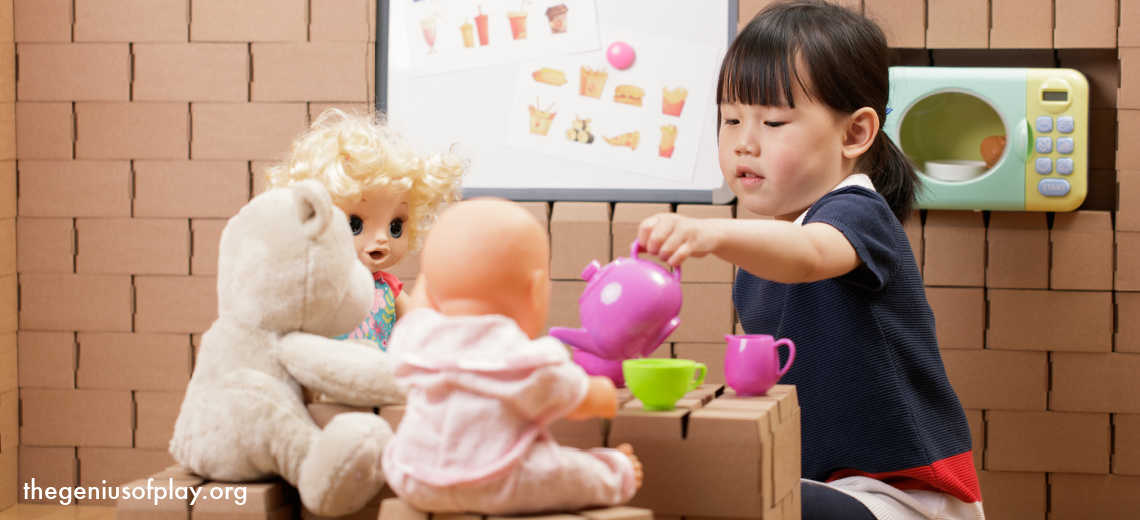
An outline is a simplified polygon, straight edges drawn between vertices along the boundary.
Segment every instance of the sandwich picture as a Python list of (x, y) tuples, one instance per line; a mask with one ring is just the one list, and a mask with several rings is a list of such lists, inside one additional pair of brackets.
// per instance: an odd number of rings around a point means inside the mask
[(644, 95), (644, 90), (638, 87), (630, 85), (620, 85), (615, 88), (614, 97), (614, 101), (618, 103), (622, 103), (640, 107), (642, 106), (642, 99)]

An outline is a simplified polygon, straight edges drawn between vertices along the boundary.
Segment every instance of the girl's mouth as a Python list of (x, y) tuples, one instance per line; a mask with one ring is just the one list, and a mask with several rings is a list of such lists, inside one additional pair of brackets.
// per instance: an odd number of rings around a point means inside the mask
[(742, 166), (737, 168), (737, 177), (743, 185), (750, 185), (758, 183), (763, 180), (763, 177), (754, 172), (751, 168)]

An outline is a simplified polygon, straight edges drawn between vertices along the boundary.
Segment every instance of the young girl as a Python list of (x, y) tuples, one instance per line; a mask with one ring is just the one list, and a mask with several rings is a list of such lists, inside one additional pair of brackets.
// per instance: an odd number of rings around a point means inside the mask
[(333, 108), (324, 112), (314, 121), (309, 129), (295, 140), (283, 165), (270, 168), (264, 173), (268, 188), (289, 186), (298, 181), (311, 178), (321, 181), (331, 193), (334, 203), (347, 215), (360, 261), (373, 273), (376, 291), (371, 316), (352, 332), (337, 339), (367, 339), (385, 349), (394, 321), (408, 309), (409, 297), (401, 291), (403, 283), (385, 270), (395, 266), (408, 252), (417, 250), (440, 205), (457, 201), (466, 163), (455, 155), (447, 153), (422, 157), (398, 134), (384, 123), (378, 114), (351, 114)]
[(837, 6), (815, 1), (801, 0), (771, 5), (754, 18), (729, 47), (718, 79), (719, 161), (727, 183), (746, 208), (775, 220), (699, 220), (664, 213), (642, 221), (638, 237), (648, 250), (674, 266), (689, 257), (711, 253), (740, 267), (732, 297), (745, 332), (792, 338), (798, 346), (795, 366), (780, 382), (796, 385), (802, 411), (802, 518), (959, 519), (984, 518), (966, 416), (944, 372), (936, 340), (933, 315), (902, 223), (911, 212), (918, 180), (906, 156), (881, 132), (888, 99), (888, 48), (881, 30), (868, 20)]

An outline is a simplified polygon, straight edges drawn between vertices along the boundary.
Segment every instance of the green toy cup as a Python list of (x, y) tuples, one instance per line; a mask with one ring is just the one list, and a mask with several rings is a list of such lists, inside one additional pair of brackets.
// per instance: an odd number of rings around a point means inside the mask
[(666, 411), (674, 409), (675, 403), (686, 393), (703, 384), (707, 370), (705, 365), (691, 360), (650, 358), (625, 360), (622, 365), (623, 373), (627, 387), (642, 403), (646, 411)]

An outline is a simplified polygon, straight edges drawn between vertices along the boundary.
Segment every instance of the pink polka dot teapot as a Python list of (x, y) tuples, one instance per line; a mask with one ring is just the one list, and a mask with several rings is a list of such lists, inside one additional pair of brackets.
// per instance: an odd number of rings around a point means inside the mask
[(637, 258), (638, 253), (644, 250), (636, 239), (631, 246), (631, 257), (620, 257), (602, 267), (596, 259), (588, 264), (580, 276), (588, 283), (579, 299), (581, 328), (552, 327), (548, 334), (576, 348), (603, 359), (620, 360), (649, 356), (676, 328), (680, 322), (678, 315), (682, 304), (681, 271), (679, 267), (670, 273), (654, 262)]

